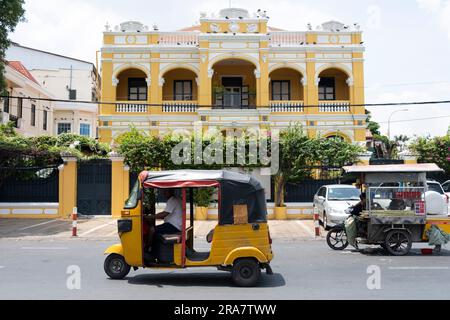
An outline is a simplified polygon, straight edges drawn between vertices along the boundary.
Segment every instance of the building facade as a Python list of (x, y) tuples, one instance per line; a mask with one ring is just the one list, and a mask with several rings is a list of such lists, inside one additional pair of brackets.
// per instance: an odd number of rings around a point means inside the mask
[(22, 46), (16, 43), (12, 43), (8, 50), (6, 55), (8, 59), (18, 59), (24, 64), (39, 84), (39, 85), (52, 94), (53, 98), (57, 100), (69, 100), (53, 102), (54, 114), (52, 118), (53, 130), (50, 134), (73, 133), (88, 136), (93, 138), (97, 137), (97, 118), (98, 110), (96, 102), (100, 99), (100, 80), (96, 68), (92, 63), (60, 55)]
[(364, 49), (361, 30), (358, 25), (347, 26), (339, 22), (331, 21), (314, 28), (308, 24), (305, 31), (286, 31), (268, 26), (268, 18), (265, 12), (250, 14), (246, 9), (231, 8), (221, 10), (218, 15), (201, 13), (200, 25), (173, 32), (159, 31), (156, 25), (149, 28), (138, 22), (131, 21), (123, 23), (113, 29), (107, 24), (101, 51), (102, 75), (102, 102), (109, 102), (99, 107), (99, 137), (102, 142), (113, 142), (118, 135), (129, 129), (130, 124), (151, 134), (162, 134), (176, 128), (192, 129), (196, 122), (207, 128), (213, 126), (220, 129), (258, 127), (286, 128), (292, 123), (300, 123), (311, 136), (336, 136), (365, 145), (366, 137), (366, 118), (364, 105)]
[[(5, 123), (13, 122), (16, 129), (19, 133), (28, 136), (51, 135), (53, 128), (52, 118), (53, 116), (53, 102), (47, 100), (52, 99), (52, 95), (46, 90), (40, 86), (38, 82), (20, 61), (7, 61), (5, 67), (6, 88), (9, 98), (2, 99), (1, 110), (0, 114), (1, 118), (1, 123)], [(28, 99), (30, 96), (37, 99)]]

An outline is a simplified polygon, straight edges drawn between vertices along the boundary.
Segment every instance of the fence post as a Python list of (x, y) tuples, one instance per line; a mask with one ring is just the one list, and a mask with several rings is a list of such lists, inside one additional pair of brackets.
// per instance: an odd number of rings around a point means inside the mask
[(77, 157), (71, 156), (73, 155), (63, 153), (61, 156), (64, 162), (64, 164), (58, 167), (59, 171), (59, 216), (62, 218), (68, 218), (71, 216), (73, 208), (77, 206)]
[(111, 211), (112, 217), (120, 217), (125, 202), (129, 195), (129, 172), (130, 168), (124, 164), (124, 158), (112, 151), (109, 155), (110, 156), (112, 172), (111, 181)]
[(72, 237), (77, 237), (77, 220), (78, 218), (77, 207), (75, 207), (73, 208), (72, 217)]
[(320, 237), (320, 230), (319, 217), (318, 208), (316, 207), (314, 207), (314, 219), (315, 235), (316, 237)]

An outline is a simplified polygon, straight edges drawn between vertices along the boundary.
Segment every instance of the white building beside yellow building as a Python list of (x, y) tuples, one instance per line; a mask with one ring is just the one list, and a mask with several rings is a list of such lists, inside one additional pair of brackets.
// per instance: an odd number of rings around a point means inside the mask
[(364, 48), (359, 25), (348, 26), (332, 20), (316, 27), (308, 25), (304, 31), (286, 31), (270, 27), (265, 12), (249, 13), (246, 9), (231, 8), (221, 10), (218, 15), (201, 14), (200, 25), (173, 32), (159, 31), (156, 25), (149, 28), (138, 22), (124, 22), (112, 30), (107, 24), (101, 51), (102, 100), (111, 103), (99, 105), (99, 134), (101, 141), (109, 142), (133, 125), (152, 134), (160, 134), (176, 128), (192, 128), (195, 122), (207, 127), (215, 126), (219, 129), (261, 127), (283, 128), (294, 122), (301, 123), (311, 136), (339, 136), (347, 140), (364, 144), (366, 139), (366, 118), (364, 105)]

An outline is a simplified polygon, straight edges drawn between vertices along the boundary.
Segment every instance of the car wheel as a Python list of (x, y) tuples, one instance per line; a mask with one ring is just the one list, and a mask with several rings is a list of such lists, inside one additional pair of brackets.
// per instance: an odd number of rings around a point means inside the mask
[(117, 279), (117, 280), (125, 278), (128, 274), (130, 270), (130, 265), (127, 264), (123, 256), (122, 256), (118, 254), (109, 254), (105, 260), (104, 265), (104, 270), (107, 275), (112, 279)]
[(260, 278), (261, 274), (261, 270), (259, 264), (255, 259), (247, 258), (242, 258), (244, 259), (239, 259), (234, 263), (232, 271), (232, 279), (234, 283), (238, 286), (243, 287), (251, 287), (256, 285)]

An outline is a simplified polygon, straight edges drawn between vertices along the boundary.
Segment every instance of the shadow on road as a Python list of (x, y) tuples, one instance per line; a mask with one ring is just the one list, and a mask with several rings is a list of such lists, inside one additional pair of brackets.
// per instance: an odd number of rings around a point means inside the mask
[[(162, 287), (166, 286), (193, 287), (234, 287), (230, 274), (222, 272), (220, 273), (204, 273), (182, 274), (169, 273), (167, 274), (144, 274), (131, 277), (127, 277), (128, 283), (135, 285), (144, 285)], [(272, 288), (285, 286), (286, 282), (281, 274), (275, 273), (270, 276), (263, 273), (258, 287), (267, 288)]]

